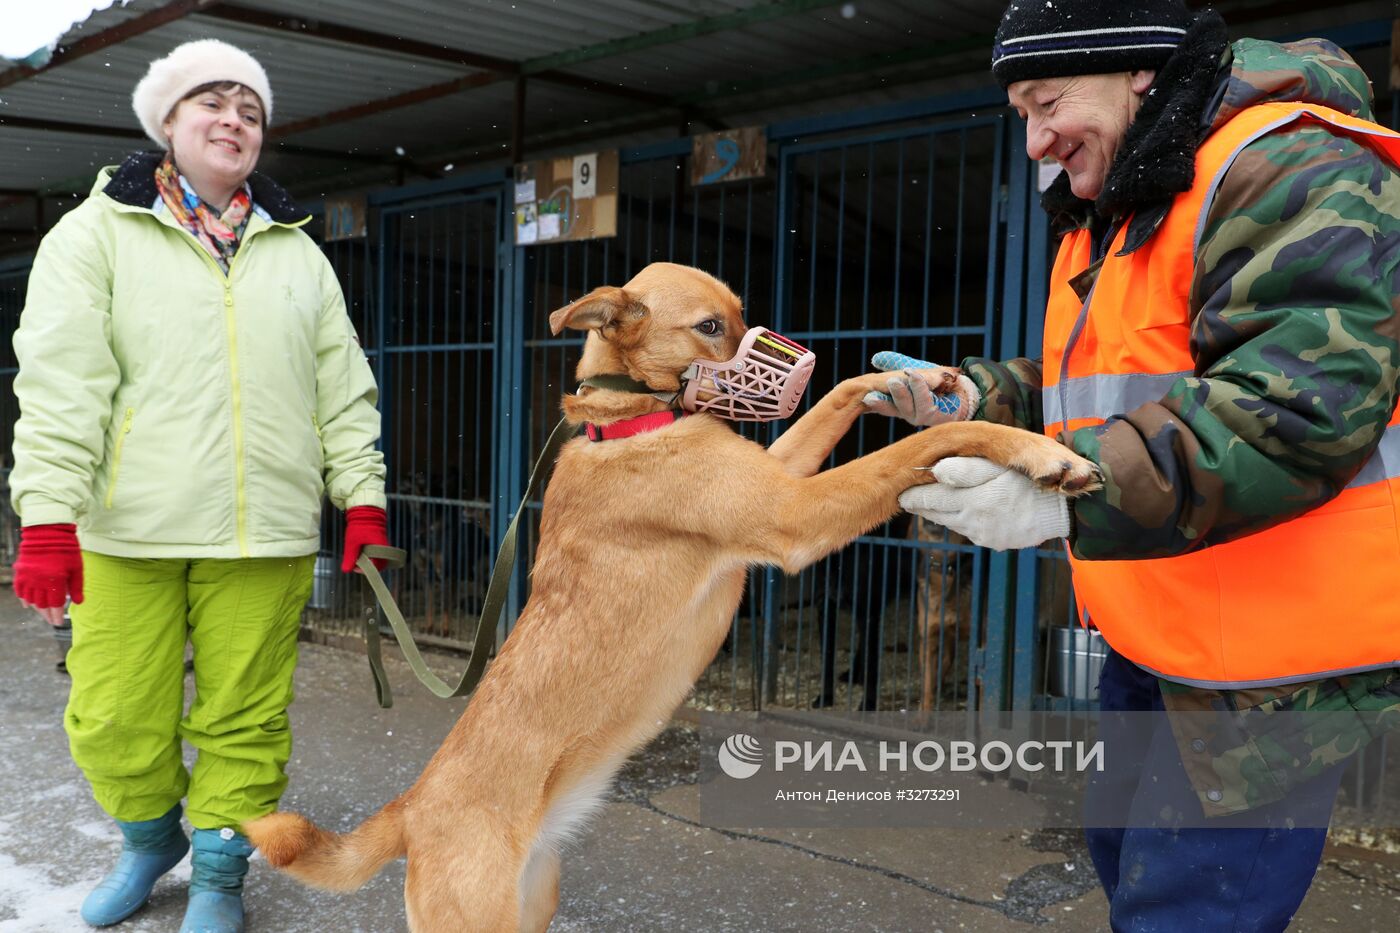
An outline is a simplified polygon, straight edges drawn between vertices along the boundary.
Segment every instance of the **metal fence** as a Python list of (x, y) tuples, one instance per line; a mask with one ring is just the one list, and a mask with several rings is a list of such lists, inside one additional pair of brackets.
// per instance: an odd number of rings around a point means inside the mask
[[(423, 641), (460, 647), (474, 625), (487, 562), (572, 382), (582, 338), (548, 333), (548, 313), (601, 284), (621, 284), (652, 260), (695, 264), (728, 281), (743, 300), (748, 322), (770, 325), (815, 350), (820, 360), (807, 405), (843, 376), (866, 370), (871, 353), (888, 347), (936, 361), (1037, 354), (1053, 243), (1036, 201), (1035, 168), (1023, 159), (1023, 128), (1002, 111), (972, 118), (952, 108), (774, 129), (769, 177), (728, 186), (690, 186), (687, 141), (622, 152), (616, 238), (518, 249), (510, 245), (504, 182), (382, 205), (374, 242), (328, 245), (383, 386), (394, 535), (415, 553), (395, 585)], [(725, 646), (697, 684), (694, 702), (717, 708), (966, 709), (986, 735), (1032, 709), (1093, 711), (1104, 645), (1077, 625), (1065, 553), (1055, 548), (996, 555), (949, 538), (944, 530), (904, 516), (797, 575), (755, 570)], [(1388, 805), (1380, 783), (1390, 749), (1383, 739), (1358, 759), (1342, 802), (1379, 812)], [(833, 465), (885, 445), (909, 429), (889, 420), (868, 418), (832, 454)], [(526, 567), (537, 538), (539, 503), (534, 501), (522, 536)], [(745, 430), (764, 443), (780, 428)], [(528, 597), (528, 578), (521, 575), (515, 605)]]
[[(816, 351), (820, 361), (808, 404), (845, 376), (865, 371), (871, 353), (887, 347), (945, 362), (996, 351), (1005, 320), (1022, 316), (1022, 294), (1007, 291), (1005, 237), (1012, 195), (1007, 170), (1012, 136), (1005, 111), (968, 118), (966, 98), (772, 127), (768, 177), (731, 185), (690, 186), (687, 139), (621, 153), (617, 236), (607, 239), (516, 249), (510, 242), (505, 181), (499, 176), (376, 195), (369, 238), (325, 246), (380, 380), (393, 533), (414, 555), (392, 584), (423, 642), (462, 648), (474, 626), (490, 557), (572, 380), (582, 337), (548, 334), (548, 313), (600, 284), (621, 284), (652, 260), (695, 264), (728, 281), (744, 302), (748, 321), (778, 328)], [(904, 516), (798, 575), (756, 571), (726, 645), (697, 688), (697, 701), (720, 707), (964, 708), (1006, 691), (981, 684), (988, 657), (1001, 657), (1007, 622), (986, 618), (991, 569), (1003, 562)], [(884, 419), (863, 419), (831, 457), (834, 464), (877, 449), (909, 429)], [(342, 631), (355, 623), (358, 600), (333, 592), (311, 616), (316, 627)], [(537, 536), (538, 501), (523, 532), (526, 566)], [(339, 530), (328, 515), (325, 554), (335, 554)], [(753, 439), (768, 442), (776, 428), (747, 428)], [(514, 605), (528, 596), (528, 577), (521, 575)]]
[[(547, 314), (599, 284), (620, 284), (650, 261), (667, 260), (697, 265), (726, 280), (743, 299), (749, 322), (770, 325), (817, 351), (819, 362), (807, 405), (842, 377), (867, 370), (870, 354), (886, 347), (939, 362), (1037, 353), (1052, 244), (1037, 202), (1035, 167), (1023, 159), (1024, 130), (994, 95), (982, 93), (770, 126), (768, 177), (730, 185), (690, 186), (687, 139), (621, 152), (617, 236), (570, 244), (516, 248), (511, 241), (509, 184), (500, 172), (372, 194), (367, 238), (324, 244), (381, 390), (392, 536), (413, 555), (391, 584), (422, 642), (461, 649), (474, 629), (491, 560), (572, 377), (582, 339), (548, 334)], [(1102, 646), (1076, 627), (1064, 553), (1052, 549), (995, 555), (948, 538), (942, 530), (902, 516), (798, 575), (756, 570), (725, 646), (697, 686), (696, 702), (722, 708), (967, 709), (990, 728), (1020, 710), (1091, 709)], [(360, 625), (361, 595), (338, 574), (341, 516), (328, 508), (309, 623), (320, 631), (352, 632)], [(888, 419), (863, 418), (831, 457), (834, 464), (885, 445), (909, 429)], [(15, 419), (13, 351), (7, 340), (0, 362), (0, 441), (7, 457)], [(0, 270), (0, 327), (12, 333), (22, 305), (25, 269)], [(538, 503), (532, 503), (521, 564), (528, 567), (537, 534)], [(511, 609), (528, 596), (528, 577), (521, 573)], [(779, 427), (746, 430), (767, 443)], [(1400, 96), (1392, 96), (1390, 119), (1400, 123)]]

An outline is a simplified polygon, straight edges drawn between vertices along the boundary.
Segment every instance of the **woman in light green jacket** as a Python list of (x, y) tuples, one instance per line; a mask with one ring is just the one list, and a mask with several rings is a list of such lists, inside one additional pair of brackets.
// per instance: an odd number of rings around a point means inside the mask
[[(64, 719), (73, 756), (126, 840), (116, 868), (83, 903), (82, 918), (97, 927), (119, 922), (143, 905), (156, 879), (182, 859), (190, 844), (181, 827), (181, 798), (194, 831), (190, 902), (183, 929), (232, 933), (243, 929), (241, 890), (250, 850), (238, 827), (274, 809), (285, 786), (290, 744), (288, 718), (300, 612), (310, 592), (323, 494), (347, 513), (345, 570), (366, 543), (387, 544), (376, 384), (352, 329), (335, 276), (317, 247), (299, 228), (308, 219), (272, 181), (254, 173), (273, 99), (263, 69), (246, 53), (213, 39), (185, 44), (152, 65), (132, 99), (144, 128), (166, 152), (139, 153), (100, 173), (89, 198), (47, 234), (35, 258), (15, 346), (20, 364), (11, 494), (23, 527), (15, 575), (16, 593), (55, 625), (72, 598), (71, 695)], [(184, 715), (185, 642), (194, 645), (195, 698)], [(192, 775), (182, 765), (182, 738), (199, 750)]]

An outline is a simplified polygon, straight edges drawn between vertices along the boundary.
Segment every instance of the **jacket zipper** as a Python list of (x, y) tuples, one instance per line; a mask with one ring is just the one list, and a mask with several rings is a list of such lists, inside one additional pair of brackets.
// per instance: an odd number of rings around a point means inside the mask
[[(181, 234), (185, 241), (210, 267), (223, 284), (226, 331), (230, 357), (230, 379), (235, 457), (236, 501), (236, 524), (240, 556), (246, 558), (251, 556), (247, 541), (246, 499), (241, 394), (237, 357), (237, 344), (231, 279), (234, 267), (251, 237), (246, 230), (230, 263), (226, 274), (196, 239), (176, 223), (167, 223), (158, 217), (157, 220)], [(287, 224), (274, 222), (276, 226), (298, 227), (302, 224)]]
[(245, 234), (229, 264), (229, 269), (226, 274), (197, 241), (181, 228), (175, 228), (185, 235), (190, 246), (200, 255), (219, 278), (223, 286), (223, 301), (225, 313), (226, 335), (229, 351), (232, 422), (235, 462), (235, 517), (240, 556), (246, 558), (251, 556), (247, 540), (246, 499), (246, 475), (241, 398), (241, 387), (239, 379), (238, 354), (232, 285), (232, 274), (236, 260), (242, 253), (249, 237)]
[(236, 523), (241, 557), (250, 557), (247, 541), (246, 520), (246, 472), (243, 431), (243, 417), (241, 407), (241, 387), (238, 360), (238, 350), (231, 278), (232, 260), (229, 275), (225, 277), (224, 288), (225, 315), (230, 362), (231, 398), (235, 455), (236, 490)]
[(114, 496), (125, 437), (130, 432), (134, 415), (134, 409), (129, 407), (125, 409), (124, 421), (116, 439), (107, 492), (105, 499), (105, 506), (109, 511), (113, 506)]

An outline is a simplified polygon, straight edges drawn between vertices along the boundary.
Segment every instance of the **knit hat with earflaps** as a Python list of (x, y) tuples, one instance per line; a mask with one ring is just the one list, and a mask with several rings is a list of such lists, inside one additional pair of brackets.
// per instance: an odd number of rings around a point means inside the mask
[(1021, 80), (1159, 69), (1177, 47), (1194, 17), (1181, 0), (1013, 0), (1004, 14), (996, 34), (992, 62), (993, 75), (1003, 88)]
[(148, 136), (164, 149), (170, 146), (161, 126), (181, 99), (197, 88), (210, 83), (235, 82), (249, 89), (259, 97), (264, 111), (264, 127), (272, 121), (274, 99), (263, 67), (247, 52), (216, 39), (205, 39), (184, 43), (153, 63), (132, 94), (132, 106)]

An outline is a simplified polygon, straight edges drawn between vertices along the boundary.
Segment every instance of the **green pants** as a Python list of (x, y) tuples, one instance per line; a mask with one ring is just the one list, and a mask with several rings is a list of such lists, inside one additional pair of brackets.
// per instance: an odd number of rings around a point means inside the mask
[[(160, 817), (189, 792), (186, 811), (192, 826), (203, 830), (233, 826), (273, 811), (286, 785), (285, 766), (292, 748), (287, 709), (292, 699), (300, 613), (310, 594), (314, 556), (227, 560), (134, 559), (83, 552), (85, 602), (72, 606), (73, 642), (66, 662), (73, 681), (64, 720), (73, 758), (91, 784), (97, 801), (109, 815), (125, 822)], [(195, 695), (185, 714), (184, 660), (187, 639), (194, 647)], [(199, 751), (192, 775), (182, 760), (182, 737)]]

